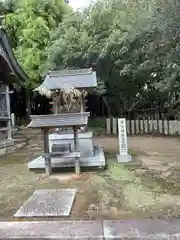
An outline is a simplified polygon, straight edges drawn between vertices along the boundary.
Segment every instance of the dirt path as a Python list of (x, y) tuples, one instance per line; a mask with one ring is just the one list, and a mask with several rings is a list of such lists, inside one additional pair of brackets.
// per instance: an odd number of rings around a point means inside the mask
[[(42, 137), (39, 131), (25, 130), (21, 137), (23, 138), (24, 134), (28, 137), (29, 141), (26, 147), (17, 151), (12, 154), (5, 157), (1, 157), (0, 166), (0, 221), (9, 220), (15, 220), (12, 216), (19, 208), (32, 194), (36, 189), (77, 188), (76, 198), (71, 215), (67, 220), (98, 219), (120, 219), (138, 217), (147, 217), (158, 213), (159, 206), (163, 206), (163, 213), (160, 215), (167, 215), (168, 210), (180, 205), (180, 187), (178, 184), (177, 189), (173, 186), (175, 194), (172, 196), (172, 190), (166, 185), (162, 187), (151, 178), (148, 180), (146, 174), (144, 180), (141, 172), (137, 172), (145, 167), (145, 175), (148, 168), (152, 169), (154, 174), (157, 169), (164, 170), (167, 174), (170, 168), (180, 166), (180, 140), (173, 138), (132, 137), (128, 138), (130, 152), (142, 161), (142, 168), (137, 168), (132, 171), (116, 163), (116, 158), (115, 154), (118, 153), (118, 142), (116, 137), (97, 137), (93, 140), (104, 147), (105, 152), (114, 153), (110, 156), (106, 156), (108, 165), (108, 169), (101, 172), (86, 173), (78, 179), (72, 179), (68, 181), (62, 181), (57, 178), (48, 178), (42, 173), (33, 173), (28, 171), (27, 163), (35, 157), (42, 153)], [(172, 215), (180, 215), (179, 211), (175, 208)]]
[[(169, 156), (178, 156), (180, 153), (180, 139), (174, 138), (158, 137), (154, 137), (139, 136), (135, 137), (128, 137), (128, 143), (129, 149), (130, 149), (146, 153), (148, 155), (150, 155), (156, 153), (161, 155), (163, 154)], [(116, 137), (95, 137), (95, 142), (103, 145), (103, 147), (111, 152), (117, 152), (118, 150), (118, 138)]]
[[(160, 164), (166, 166), (164, 165), (169, 165), (169, 167), (174, 167), (179, 168), (180, 166), (180, 139), (175, 138), (157, 137), (153, 137), (140, 136), (136, 137), (129, 137), (128, 140), (128, 144), (129, 150), (135, 152), (143, 162), (144, 164), (151, 165), (156, 165)], [(105, 151), (112, 153), (118, 153), (119, 149), (118, 143), (118, 139), (115, 137), (110, 137), (102, 138), (104, 137), (100, 137), (95, 139), (96, 143), (101, 145), (104, 147)]]

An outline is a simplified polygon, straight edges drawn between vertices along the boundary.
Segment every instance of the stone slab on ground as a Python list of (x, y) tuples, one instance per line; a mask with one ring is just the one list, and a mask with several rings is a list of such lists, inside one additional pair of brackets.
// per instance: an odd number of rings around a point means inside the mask
[(1, 222), (0, 225), (0, 239), (15, 239), (13, 240), (19, 239), (23, 240), (32, 239), (47, 239), (51, 240), (54, 239), (58, 240), (63, 239), (63, 240), (68, 239), (79, 239), (83, 240), (88, 239), (88, 240), (97, 239), (103, 239), (103, 231), (102, 224), (101, 222), (91, 221), (76, 221), (78, 222), (72, 221), (63, 222), (51, 221), (47, 221), (45, 222)]
[(161, 220), (149, 219), (145, 219), (143, 220), (139, 220), (113, 221), (103, 221), (104, 236), (106, 240), (119, 239), (124, 239), (129, 240), (136, 239), (136, 240), (140, 239), (159, 240), (176, 239), (180, 239), (180, 220), (167, 220), (169, 221)]
[(76, 189), (65, 189), (49, 190), (46, 189), (42, 190), (38, 190), (34, 192), (34, 193), (24, 204), (17, 212), (14, 216), (15, 217), (25, 217), (23, 218), (32, 217), (52, 217), (65, 216), (69, 216), (71, 211), (75, 196), (76, 192)]

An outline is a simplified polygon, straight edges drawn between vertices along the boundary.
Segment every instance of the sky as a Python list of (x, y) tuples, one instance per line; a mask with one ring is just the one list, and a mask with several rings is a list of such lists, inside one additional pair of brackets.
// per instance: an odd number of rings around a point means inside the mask
[(72, 6), (74, 10), (76, 10), (80, 8), (81, 9), (85, 7), (89, 6), (92, 1), (90, 0), (71, 0), (69, 1), (71, 6)]

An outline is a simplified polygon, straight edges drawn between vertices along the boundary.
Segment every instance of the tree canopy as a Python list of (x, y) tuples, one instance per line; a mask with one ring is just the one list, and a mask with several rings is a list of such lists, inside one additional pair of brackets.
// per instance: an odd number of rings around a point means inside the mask
[(15, 52), (17, 57), (29, 75), (31, 79), (29, 83), (32, 87), (40, 82), (40, 76), (47, 73), (51, 69), (92, 67), (97, 72), (98, 80), (98, 89), (104, 100), (109, 110), (109, 113), (115, 115), (130, 114), (135, 109), (148, 108), (154, 111), (159, 110), (175, 114), (179, 112), (177, 111), (179, 100), (179, 75), (180, 71), (179, 66), (179, 42), (180, 20), (179, 14), (180, 6), (178, 1), (172, 0), (167, 2), (160, 0), (156, 1), (152, 0), (147, 1), (143, 0), (128, 1), (114, 0), (99, 0), (95, 3), (83, 11), (74, 12), (64, 1), (58, 0), (24, 0), (20, 1), (6, 0), (1, 12), (6, 12), (6, 17), (4, 23), (12, 39)]
[(7, 13), (3, 22), (4, 27), (6, 28), (11, 38), (13, 47), (18, 60), (22, 66), (29, 76), (30, 81), (29, 81), (28, 85), (33, 87), (37, 85), (40, 81), (40, 69), (46, 58), (46, 49), (50, 42), (51, 34), (62, 20), (63, 16), (70, 10), (63, 0), (21, 0), (16, 1), (11, 0), (5, 1), (4, 6), (5, 9), (11, 9)]
[(145, 85), (146, 81), (144, 77), (137, 74), (134, 76), (133, 70), (136, 66), (139, 56), (138, 45), (140, 48), (142, 38), (137, 41), (143, 33), (142, 31), (149, 23), (154, 21), (154, 15), (156, 7), (153, 1), (149, 1), (147, 4), (143, 1), (137, 1), (135, 5), (130, 2), (124, 2), (117, 0), (105, 1), (99, 1), (87, 9), (82, 13), (72, 13), (66, 16), (63, 21), (56, 30), (53, 36), (52, 43), (49, 49), (47, 62), (44, 68), (47, 69), (51, 69), (63, 67), (92, 67), (97, 71), (99, 82), (99, 86), (105, 86), (107, 94), (106, 99), (110, 105), (118, 106), (115, 110), (116, 114), (120, 114), (121, 110), (129, 110), (137, 99), (138, 100), (137, 94), (142, 90)]
[(179, 80), (179, 65), (178, 54), (179, 44), (177, 40), (179, 33), (179, 17), (178, 12), (180, 4), (173, 0), (167, 3), (160, 1), (150, 1), (138, 0), (134, 1), (106, 0), (102, 1), (100, 0), (82, 12), (72, 13), (66, 16), (63, 21), (55, 31), (48, 52), (47, 60), (44, 69), (52, 69), (68, 67), (93, 67), (97, 72), (100, 90), (106, 90), (105, 100), (114, 115), (120, 115), (124, 113), (130, 113), (134, 108), (143, 107), (148, 104), (149, 108), (160, 107), (164, 101), (163, 109), (177, 103), (175, 97)]

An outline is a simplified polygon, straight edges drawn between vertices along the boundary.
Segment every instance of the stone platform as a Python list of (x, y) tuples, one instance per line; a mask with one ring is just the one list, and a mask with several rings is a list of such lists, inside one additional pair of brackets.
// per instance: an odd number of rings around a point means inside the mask
[[(98, 148), (95, 154), (95, 156), (83, 157), (81, 157), (80, 162), (81, 167), (104, 167), (106, 164), (105, 159), (104, 152), (102, 148)], [(59, 168), (74, 167), (74, 159), (68, 158), (70, 159), (64, 158), (52, 157), (51, 160), (52, 164), (52, 168)], [(31, 170), (40, 169), (45, 169), (45, 162), (43, 157), (41, 156), (32, 161), (28, 164), (28, 168)]]
[(63, 239), (87, 239), (91, 240), (100, 239), (111, 240), (116, 239), (120, 240), (124, 239), (129, 240), (139, 239), (143, 240), (147, 239), (152, 240), (180, 239), (180, 220), (170, 220), (166, 221), (162, 220), (145, 219), (140, 221), (135, 220), (117, 221), (79, 221), (59, 221), (25, 222), (0, 222), (0, 238), (5, 240), (10, 239), (19, 239), (23, 240), (28, 239), (54, 239), (58, 240)]

